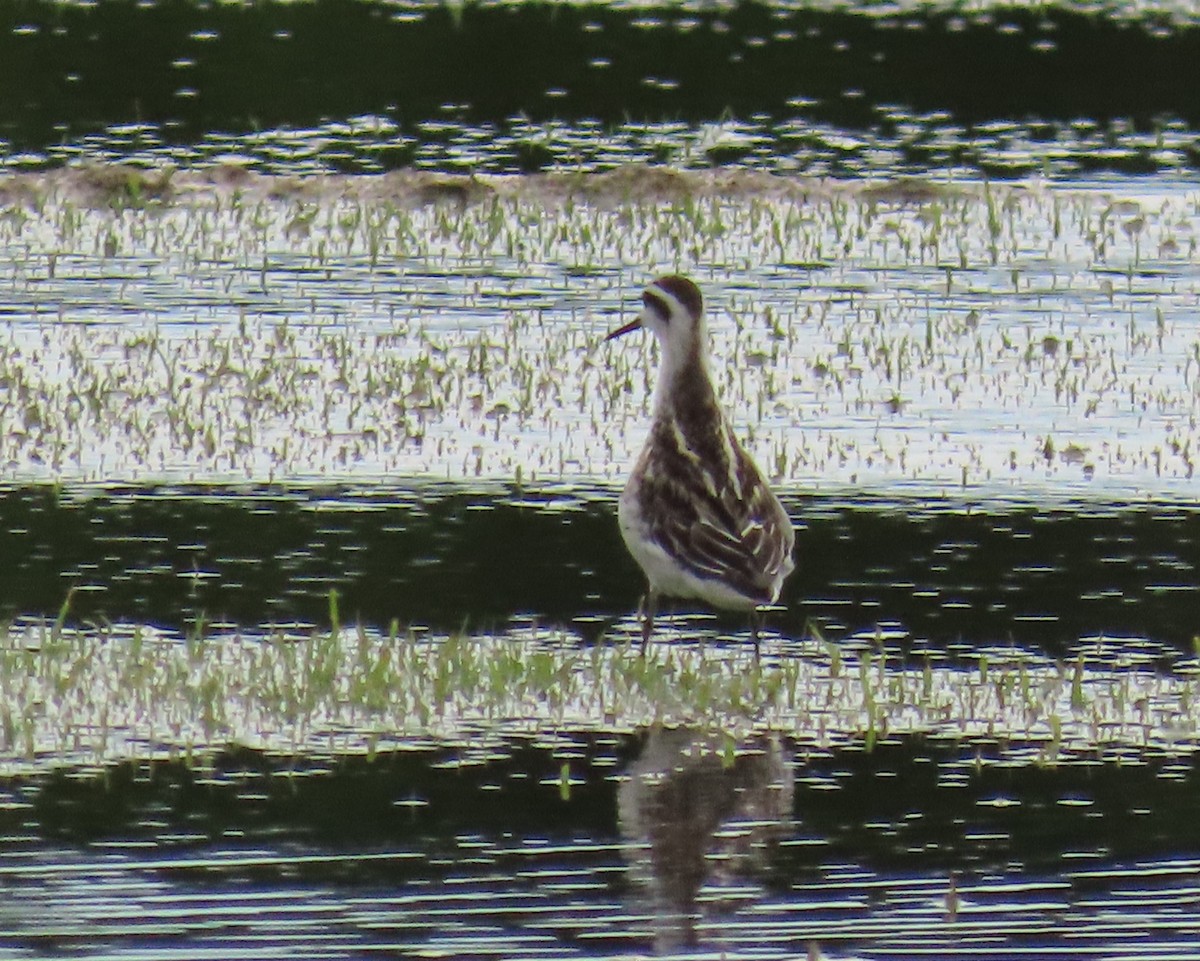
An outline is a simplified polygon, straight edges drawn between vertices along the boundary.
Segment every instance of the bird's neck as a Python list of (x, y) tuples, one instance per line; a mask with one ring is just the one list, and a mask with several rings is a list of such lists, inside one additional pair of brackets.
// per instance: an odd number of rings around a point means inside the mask
[(670, 351), (665, 350), (654, 397), (654, 412), (656, 417), (687, 421), (716, 410), (716, 399), (706, 358), (697, 345), (694, 349), (672, 355)]

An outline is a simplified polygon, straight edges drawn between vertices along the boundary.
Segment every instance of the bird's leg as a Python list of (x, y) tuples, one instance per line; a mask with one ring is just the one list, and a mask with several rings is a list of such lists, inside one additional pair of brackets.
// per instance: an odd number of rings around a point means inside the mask
[(649, 587), (642, 600), (642, 644), (641, 653), (645, 655), (652, 632), (657, 598), (655, 592)]
[(751, 610), (750, 617), (750, 622), (756, 662), (759, 658), (760, 654), (760, 632), (764, 618), (764, 616), (760, 608), (755, 607)]

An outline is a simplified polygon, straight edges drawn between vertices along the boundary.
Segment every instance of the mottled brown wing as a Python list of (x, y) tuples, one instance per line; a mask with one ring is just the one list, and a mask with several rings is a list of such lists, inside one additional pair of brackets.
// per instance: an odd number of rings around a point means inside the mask
[(793, 528), (789, 518), (749, 457), (737, 447), (738, 490), (727, 475), (715, 476), (693, 462), (672, 465), (673, 469), (654, 471), (641, 488), (642, 513), (652, 538), (696, 576), (720, 579), (748, 598), (759, 603), (772, 602), (775, 580), (792, 569)]

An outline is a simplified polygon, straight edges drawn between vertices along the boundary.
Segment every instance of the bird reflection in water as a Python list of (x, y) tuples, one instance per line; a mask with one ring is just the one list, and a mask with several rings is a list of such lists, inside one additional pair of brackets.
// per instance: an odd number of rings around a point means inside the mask
[(634, 882), (643, 893), (653, 918), (656, 950), (667, 951), (699, 944), (697, 929), (707, 916), (732, 911), (746, 896), (748, 883), (760, 882), (768, 875), (772, 851), (791, 827), (794, 784), (792, 758), (777, 736), (762, 735), (743, 742), (731, 742), (728, 736), (684, 728), (650, 730), (642, 752), (631, 765), (618, 793), (619, 822)]

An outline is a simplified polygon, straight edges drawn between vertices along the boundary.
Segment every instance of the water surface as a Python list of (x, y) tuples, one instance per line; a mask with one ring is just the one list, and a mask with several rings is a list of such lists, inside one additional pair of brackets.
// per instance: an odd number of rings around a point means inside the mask
[[(750, 743), (732, 767), (703, 752), (704, 737), (676, 735), (511, 740), (487, 757), (470, 758), (463, 747), (419, 747), (372, 761), (315, 757), (295, 764), (245, 752), (219, 756), (202, 772), (175, 765), (118, 766), (103, 783), (62, 773), (12, 788), (3, 815), (7, 854), (0, 868), (0, 905), (6, 919), (0, 945), (6, 956), (239, 957), (497, 956), (595, 957), (683, 953), (694, 942), (732, 957), (792, 957), (819, 948), (829, 956), (884, 957), (967, 952), (980, 957), (1188, 956), (1195, 939), (1196, 860), (1176, 853), (1198, 845), (1190, 802), (1195, 772), (1154, 757), (1117, 768), (1083, 763), (1041, 769), (979, 763), (950, 746), (903, 740), (862, 750), (799, 755), (785, 742)], [(559, 766), (567, 758), (573, 775), (569, 794), (559, 788)], [(679, 835), (679, 804), (689, 810), (690, 833)]]
[(325, 0), (306, 4), (121, 4), (29, 3), (8, 5), (0, 21), (0, 60), (11, 66), (0, 83), (0, 162), (12, 168), (86, 159), (193, 165), (232, 156), (270, 172), (383, 171), (406, 167), (503, 172), (564, 167), (589, 171), (631, 161), (668, 161), (688, 166), (729, 165), (854, 177), (949, 170), (1005, 178), (1041, 174), (1070, 179), (1138, 175), (1193, 179), (1200, 118), (1183, 78), (1200, 55), (1200, 37), (1193, 8), (1185, 4), (1042, 4), (1027, 10), (1006, 5), (910, 4), (537, 4), (396, 5)]
[[(0, 957), (250, 958), (706, 956), (1192, 958), (1199, 924), (1195, 803), (1197, 520), (1197, 108), (1185, 79), (1200, 57), (1195, 11), (1187, 4), (914, 5), (381, 4), (322, 1), (308, 4), (11, 3), (0, 14), (0, 169), (0, 213)], [(644, 341), (596, 350), (653, 274), (691, 272), (707, 294), (721, 398), (798, 523), (798, 565), (754, 662), (745, 619), (677, 609), (642, 662), (634, 617), (641, 579), (615, 533), (614, 499), (647, 425), (654, 353)]]
[[(616, 532), (614, 489), (475, 493), (448, 487), (407, 489), (321, 489), (233, 490), (146, 488), (58, 494), (41, 488), (9, 489), (0, 500), (0, 552), (13, 560), (0, 587), (0, 613), (10, 616), (57, 612), (71, 590), (72, 620), (146, 623), (185, 632), (199, 620), (238, 626), (289, 624), (329, 625), (329, 592), (336, 589), (345, 618), (373, 625), (417, 623), (438, 631), (493, 629), (534, 622), (575, 632), (582, 644), (598, 642), (634, 609), (644, 585)], [(1189, 651), (1194, 636), (1200, 515), (1189, 505), (1061, 504), (1046, 506), (969, 500), (861, 499), (785, 497), (798, 528), (797, 567), (767, 625), (789, 637), (815, 630), (832, 639), (871, 642), (878, 636), (902, 650), (967, 650), (978, 644), (1014, 645), (1061, 655), (1102, 640), (1155, 659), (1155, 651)], [(744, 634), (749, 624), (730, 614), (713, 625)]]

